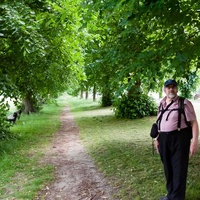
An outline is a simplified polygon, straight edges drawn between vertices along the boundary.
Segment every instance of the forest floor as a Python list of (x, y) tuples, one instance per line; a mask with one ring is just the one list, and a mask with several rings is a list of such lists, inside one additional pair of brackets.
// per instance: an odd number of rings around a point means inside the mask
[(114, 189), (110, 186), (108, 182), (103, 175), (99, 172), (94, 163), (92, 159), (88, 154), (85, 148), (81, 142), (79, 138), (79, 130), (75, 123), (71, 114), (68, 107), (62, 111), (60, 119), (62, 124), (58, 132), (54, 135), (53, 141), (51, 145), (45, 149), (45, 155), (42, 162), (49, 164), (53, 164), (55, 167), (55, 178), (53, 182), (45, 187), (38, 195), (36, 199), (39, 200), (106, 200), (113, 200), (112, 194), (114, 193)]

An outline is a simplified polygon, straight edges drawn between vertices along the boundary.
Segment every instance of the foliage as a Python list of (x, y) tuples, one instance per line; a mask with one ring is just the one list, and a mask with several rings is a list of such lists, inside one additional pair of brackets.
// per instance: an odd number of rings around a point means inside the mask
[[(0, 94), (6, 98), (10, 97), (16, 104), (24, 107), (26, 113), (35, 112), (40, 111), (45, 102), (50, 99), (55, 98), (69, 86), (73, 78), (73, 83), (82, 76), (82, 50), (79, 43), (79, 33), (78, 28), (80, 27), (79, 4), (79, 0), (74, 1), (70, 0), (65, 1), (61, 0), (56, 1), (52, 0), (30, 0), (19, 0), (15, 1), (9, 0), (5, 0), (0, 3), (0, 87)], [(4, 125), (5, 117), (1, 114), (0, 119), (3, 131), (8, 129)]]
[(153, 98), (150, 97), (144, 94), (139, 94), (141, 95), (122, 95), (121, 98), (119, 98), (115, 99), (114, 103), (113, 103), (115, 115), (118, 118), (125, 118), (132, 119), (141, 118), (147, 116), (156, 115), (157, 111), (157, 105), (153, 99)]
[(7, 101), (7, 98), (10, 97), (14, 99), (17, 94), (16, 86), (13, 84), (11, 80), (7, 75), (5, 77), (4, 70), (2, 69), (0, 69), (0, 140), (10, 137), (10, 128), (11, 124), (9, 122), (8, 124), (7, 117), (8, 117), (9, 105)]
[(103, 87), (102, 90), (101, 105), (103, 107), (111, 106), (112, 104), (113, 95), (112, 91), (109, 86), (109, 84), (104, 84), (107, 85)]
[(4, 95), (17, 98), (24, 102), (27, 111), (37, 111), (43, 101), (49, 98), (54, 98), (67, 89), (72, 94), (77, 94), (81, 90), (87, 91), (94, 87), (102, 94), (102, 105), (107, 106), (113, 101), (113, 96), (109, 97), (107, 90), (119, 98), (122, 91), (131, 91), (136, 82), (140, 82), (140, 88), (146, 95), (150, 91), (159, 92), (165, 79), (174, 78), (180, 83), (180, 90), (183, 96), (190, 97), (193, 87), (195, 90), (200, 64), (200, 49), (199, 31), (200, 23), (199, 4), (198, 0), (187, 1), (183, 0), (167, 1), (141, 0), (134, 1), (122, 0), (51, 0), (19, 0), (15, 1), (7, 0), (0, 3), (0, 74), (3, 85), (2, 90)]
[[(189, 99), (193, 98), (193, 95), (192, 95), (196, 90), (197, 86), (198, 88), (199, 82), (199, 76), (196, 75), (196, 72), (192, 73), (189, 73), (188, 76), (187, 80), (185, 79), (186, 80), (182, 79), (179, 83), (179, 87), (178, 87), (182, 97), (183, 95), (185, 98), (189, 98)], [(190, 87), (193, 85), (195, 87)]]
[[(18, 93), (15, 96), (21, 100), (29, 100), (33, 105), (29, 107), (34, 109), (28, 111), (35, 111), (34, 107), (37, 107), (41, 100), (58, 96), (60, 92), (66, 90), (69, 77), (73, 75), (73, 79), (81, 72), (81, 50), (77, 41), (78, 35), (79, 20), (78, 7), (79, 1), (52, 1), (48, 0), (40, 1), (33, 1), (19, 0), (17, 1), (6, 1), (0, 4), (0, 21), (1, 21), (0, 44), (0, 58), (2, 61), (0, 65), (3, 72), (3, 77), (7, 76)], [(6, 90), (5, 92), (7, 96), (11, 96), (12, 92), (11, 90)]]
[(110, 89), (115, 93), (120, 93), (121, 90), (129, 90), (138, 79), (141, 83), (141, 89), (144, 91), (150, 91), (159, 92), (165, 79), (174, 78), (182, 84), (183, 92), (189, 94), (192, 88), (195, 88), (195, 82), (190, 78), (192, 75), (194, 81), (198, 77), (199, 66), (199, 38), (200, 16), (198, 12), (199, 4), (197, 0), (191, 2), (182, 0), (170, 1), (137, 1), (109, 0), (105, 2), (100, 0), (87, 0), (82, 4), (86, 11), (84, 18), (89, 34), (92, 39), (88, 40), (88, 46), (86, 54), (86, 63), (87, 77), (92, 75), (92, 80), (97, 83), (100, 88), (104, 87), (103, 82), (109, 82)]
[(103, 94), (101, 100), (101, 106), (104, 107), (111, 106), (112, 105), (112, 101), (111, 96), (110, 94), (104, 95), (106, 94)]
[(7, 118), (8, 108), (9, 110), (8, 104), (5, 103), (3, 98), (2, 100), (1, 98), (0, 103), (0, 142), (3, 139), (7, 138), (10, 135), (8, 135), (10, 131), (10, 125), (8, 121), (7, 122)]

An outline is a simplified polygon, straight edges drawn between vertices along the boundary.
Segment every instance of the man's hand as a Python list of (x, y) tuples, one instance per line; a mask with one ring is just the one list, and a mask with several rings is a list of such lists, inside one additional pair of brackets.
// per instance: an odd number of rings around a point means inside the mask
[(157, 139), (154, 141), (154, 145), (157, 153), (159, 153), (159, 143)]
[(198, 150), (198, 141), (192, 141), (190, 145), (190, 154), (191, 156), (195, 155)]
[(197, 152), (198, 148), (198, 144), (199, 130), (198, 124), (197, 120), (192, 121), (190, 122), (192, 126), (192, 141), (190, 145), (190, 155), (192, 156)]

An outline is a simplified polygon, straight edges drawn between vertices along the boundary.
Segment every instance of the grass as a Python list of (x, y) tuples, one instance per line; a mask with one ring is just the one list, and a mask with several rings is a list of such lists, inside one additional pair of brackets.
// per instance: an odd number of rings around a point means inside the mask
[[(51, 143), (51, 140), (54, 134), (60, 126), (59, 116), (66, 103), (70, 105), (70, 109), (80, 130), (80, 137), (98, 167), (107, 178), (111, 185), (116, 189), (115, 198), (123, 200), (156, 200), (161, 195), (166, 194), (165, 186), (165, 182), (162, 164), (158, 155), (152, 155), (151, 142), (149, 131), (151, 124), (155, 121), (155, 117), (148, 117), (136, 120), (116, 119), (112, 111), (111, 107), (105, 108), (101, 108), (98, 103), (89, 99), (87, 100), (77, 98), (67, 97), (67, 101), (64, 96), (58, 99), (58, 105), (46, 105), (40, 114), (32, 114), (28, 116), (22, 115), (20, 120), (11, 128), (14, 138), (0, 142), (0, 199), (32, 200), (40, 189), (49, 182), (53, 180), (54, 167), (50, 165), (45, 165), (40, 162), (45, 150), (46, 146)], [(187, 184), (187, 193), (186, 200), (200, 200), (200, 172), (199, 168), (200, 164), (200, 150), (198, 154), (190, 159)]]
[[(165, 186), (165, 182), (163, 170), (159, 155), (152, 155), (151, 143), (151, 139), (149, 135), (149, 131), (152, 123), (155, 121), (155, 117), (148, 117), (141, 119), (133, 120), (123, 119), (116, 119), (113, 114), (112, 108), (100, 108), (98, 104), (93, 102), (90, 100), (82, 100), (73, 98), (68, 100), (69, 103), (76, 122), (80, 130), (81, 138), (87, 148), (89, 153), (95, 160), (96, 164), (108, 179), (113, 186), (119, 191), (115, 193), (115, 198), (126, 200), (143, 200), (141, 199), (156, 200), (160, 195), (164, 195), (166, 193)], [(200, 152), (196, 156), (191, 158), (190, 160), (187, 185), (187, 195), (186, 200), (200, 200), (200, 182), (199, 184), (200, 173), (199, 169), (200, 163)]]
[(46, 166), (40, 162), (43, 155), (45, 147), (50, 143), (53, 135), (60, 126), (59, 116), (61, 111), (66, 104), (64, 99), (60, 97), (58, 105), (54, 104), (45, 106), (40, 114), (36, 114), (26, 115), (22, 114), (21, 119), (17, 121), (17, 124), (10, 128), (13, 136), (12, 138), (0, 141), (0, 199), (5, 199), (30, 200), (34, 198), (39, 190), (44, 187), (44, 183), (51, 181), (53, 178), (53, 173), (54, 169), (53, 166), (49, 165)]

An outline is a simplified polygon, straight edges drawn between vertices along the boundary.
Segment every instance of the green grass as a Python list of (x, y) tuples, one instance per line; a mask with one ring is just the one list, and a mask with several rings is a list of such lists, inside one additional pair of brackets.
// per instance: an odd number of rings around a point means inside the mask
[[(156, 200), (160, 196), (166, 194), (165, 185), (165, 180), (162, 166), (159, 155), (152, 155), (151, 143), (152, 141), (149, 135), (149, 131), (152, 123), (155, 121), (155, 117), (148, 117), (136, 120), (120, 119), (116, 119), (113, 114), (112, 108), (100, 108), (98, 104), (93, 102), (90, 100), (82, 100), (73, 98), (68, 100), (69, 103), (76, 122), (80, 129), (81, 137), (90, 154), (94, 159), (97, 165), (114, 187), (118, 189), (118, 191), (115, 195), (116, 198), (124, 200)], [(200, 164), (200, 152), (195, 157), (191, 158), (190, 162), (188, 175), (187, 194), (186, 200), (196, 200), (200, 199), (200, 185), (199, 181), (200, 177), (200, 172), (199, 168)]]
[(53, 179), (53, 174), (54, 170), (53, 166), (49, 165), (45, 165), (40, 162), (41, 159), (44, 154), (43, 150), (51, 141), (53, 135), (58, 129), (60, 125), (59, 116), (61, 111), (66, 104), (64, 98), (59, 98), (58, 105), (54, 104), (45, 106), (41, 113), (37, 114), (32, 114), (28, 115), (22, 114), (20, 120), (17, 120), (17, 124), (11, 127), (11, 131), (13, 136), (12, 138), (0, 141), (0, 199), (6, 199), (29, 200), (34, 199), (38, 191), (42, 188), (44, 188), (44, 184), (45, 184)]
[[(87, 100), (77, 98), (67, 97), (66, 100), (64, 96), (58, 99), (58, 105), (46, 105), (40, 114), (32, 114), (28, 116), (22, 114), (21, 119), (11, 128), (14, 138), (0, 142), (0, 199), (32, 200), (40, 189), (53, 180), (54, 167), (50, 165), (45, 165), (40, 161), (44, 153), (46, 147), (50, 144), (54, 134), (60, 126), (59, 117), (61, 110), (68, 104), (76, 122), (80, 130), (80, 137), (99, 169), (107, 178), (110, 183), (116, 190), (115, 197), (122, 200), (156, 200), (161, 195), (166, 194), (165, 186), (165, 182), (162, 164), (158, 155), (152, 155), (151, 143), (151, 139), (149, 135), (151, 124), (155, 121), (155, 117), (148, 117), (136, 120), (116, 119), (112, 111), (111, 107), (105, 108), (101, 108), (98, 103), (89, 99)], [(189, 166), (187, 186), (187, 195), (186, 200), (200, 200), (200, 172), (199, 168), (200, 164), (200, 150), (197, 155), (191, 158)]]

